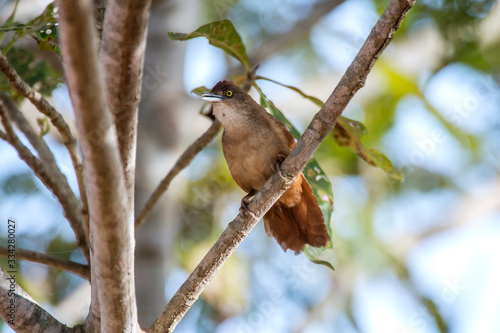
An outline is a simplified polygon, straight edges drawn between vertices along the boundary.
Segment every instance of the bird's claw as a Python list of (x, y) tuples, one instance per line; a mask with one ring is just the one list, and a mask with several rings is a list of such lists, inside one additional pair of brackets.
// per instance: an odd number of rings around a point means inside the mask
[(281, 163), (285, 160), (286, 156), (282, 154), (277, 154), (277, 162), (271, 165), (272, 170), (278, 174), (283, 180), (286, 180), (282, 174), (281, 169)]
[(249, 200), (248, 194), (247, 196), (243, 197), (241, 201), (240, 213), (241, 212), (244, 210), (248, 210), (248, 206), (250, 202), (250, 198)]
[(249, 210), (248, 206), (250, 202), (250, 197), (254, 195), (255, 194), (251, 193), (242, 198), (241, 203), (241, 205), (239, 209), (239, 212), (242, 214), (246, 213), (250, 215), (253, 219), (257, 219), (255, 215)]

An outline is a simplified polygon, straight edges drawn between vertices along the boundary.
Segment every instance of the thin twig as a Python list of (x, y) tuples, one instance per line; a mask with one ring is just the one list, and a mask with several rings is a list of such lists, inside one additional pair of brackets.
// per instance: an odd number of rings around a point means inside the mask
[[(43, 182), (53, 193), (59, 201), (63, 209), (64, 214), (75, 234), (77, 244), (81, 249), (86, 259), (90, 262), (89, 251), (85, 237), (83, 217), (81, 213), (81, 208), (80, 203), (71, 189), (64, 174), (60, 171), (50, 150), (43, 139), (40, 138), (26, 120), (23, 115), (8, 98), (0, 94), (0, 114), (7, 137), (7, 141), (17, 150), (19, 155)], [(28, 148), (21, 143), (12, 126), (11, 120), (15, 122), (21, 131), (28, 139), (39, 155), (39, 159), (35, 157)]]
[(36, 303), (17, 283), (18, 276), (16, 272), (7, 272), (0, 268), (0, 304), (3, 304), (0, 308), (0, 316), (9, 327), (15, 331), (23, 333), (40, 332), (80, 333), (84, 333), (81, 325), (70, 328), (60, 322)]
[(38, 92), (25, 82), (21, 78), (5, 56), (0, 52), (0, 69), (8, 79), (11, 85), (18, 93), (26, 98), (43, 114), (49, 118), (52, 124), (58, 131), (61, 136), (62, 140), (70, 155), (77, 179), (79, 190), (80, 198), (82, 205), (82, 212), (84, 220), (84, 227), (86, 243), (88, 244), (88, 226), (89, 220), (88, 209), (88, 205), (82, 160), (76, 140), (72, 133), (70, 128), (60, 113)]
[(194, 158), (218, 133), (221, 127), (220, 122), (216, 120), (214, 120), (209, 128), (194, 142), (184, 151), (170, 170), (151, 195), (135, 221), (135, 229), (137, 230), (144, 221), (146, 217), (163, 194), (163, 193), (167, 191), (170, 184), (177, 174), (190, 164)]
[(52, 21), (50, 22), (46, 22), (34, 24), (32, 25), (16, 24), (5, 26), (0, 27), (0, 33), (2, 33), (14, 31), (20, 31), (31, 32), (40, 31), (40, 30), (45, 28), (45, 30), (48, 26), (52, 26), (56, 24), (58, 22)]
[[(90, 280), (89, 268), (88, 266), (68, 260), (60, 258), (47, 254), (35, 251), (25, 249), (17, 248), (16, 246), (15, 252), (15, 256), (16, 260), (23, 260), (47, 265), (48, 266), (73, 273), (87, 280)], [(12, 254), (7, 247), (0, 246), (0, 256), (6, 257)]]
[(294, 45), (301, 41), (307, 40), (312, 28), (320, 22), (322, 18), (329, 14), (333, 10), (346, 0), (328, 0), (326, 1), (318, 1), (313, 7), (309, 15), (302, 20), (297, 22), (291, 29), (281, 33), (277, 33), (272, 35), (261, 44), (255, 51), (250, 53), (248, 57), (251, 63), (258, 63), (265, 59), (268, 59), (273, 55), (288, 49)]
[[(259, 63), (270, 58), (274, 55), (289, 49), (294, 45), (301, 41), (307, 40), (312, 29), (327, 15), (346, 0), (326, 0), (317, 2), (313, 7), (309, 15), (302, 20), (298, 21), (291, 29), (284, 32), (273, 34), (264, 40), (258, 48), (248, 54), (249, 63)], [(236, 74), (241, 69), (241, 65), (239, 64), (229, 69), (229, 76)]]
[(434, 320), (437, 327), (441, 333), (450, 332), (447, 324), (443, 317), (438, 310), (438, 305), (435, 301), (431, 299), (419, 292), (417, 287), (413, 281), (410, 271), (402, 258), (397, 254), (390, 250), (388, 246), (379, 243), (379, 251), (384, 253), (385, 257), (389, 259), (393, 267), (394, 271), (398, 276), (401, 281), (406, 281), (409, 290), (420, 303), (425, 306), (430, 314)]
[(270, 177), (263, 187), (256, 195), (250, 203), (248, 209), (252, 214), (245, 211), (237, 216), (228, 226), (207, 254), (172, 298), (161, 314), (148, 331), (153, 332), (172, 332), (181, 319), (198, 298), (201, 293), (224, 263), (267, 211), (286, 190), (304, 167), (321, 143), (333, 129), (337, 120), (357, 91), (363, 86), (368, 74), (386, 46), (390, 43), (395, 32), (408, 11), (414, 4), (414, 0), (391, 0), (354, 60), (347, 70), (321, 110), (317, 113), (289, 156), (284, 161), (281, 168), (284, 179), (276, 174)]

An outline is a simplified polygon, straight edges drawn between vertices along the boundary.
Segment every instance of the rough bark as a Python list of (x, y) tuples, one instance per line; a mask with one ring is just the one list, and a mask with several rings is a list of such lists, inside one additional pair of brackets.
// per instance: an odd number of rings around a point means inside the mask
[[(92, 290), (92, 319), (100, 317), (100, 327), (93, 322), (93, 330), (107, 332), (134, 332), (138, 330), (133, 268), (134, 248), (133, 230), (134, 216), (128, 201), (124, 177), (115, 128), (112, 121), (112, 116), (106, 105), (104, 82), (97, 55), (97, 41), (90, 2), (82, 0), (69, 1), (59, 0), (61, 47), (64, 55), (65, 75), (75, 113), (76, 122), (79, 133), (89, 197)], [(106, 15), (113, 15), (109, 7)], [(95, 309), (98, 300), (99, 310)]]
[(147, 24), (149, 15), (150, 0), (136, 0), (120, 1), (110, 0), (106, 10), (100, 55), (105, 80), (107, 105), (114, 117), (120, 155), (125, 178), (125, 187), (129, 205), (133, 211), (134, 199), (134, 186), (136, 163), (136, 151), (138, 108), (141, 92), (142, 75), (146, 41)]
[[(78, 325), (73, 328), (70, 328), (63, 324), (53, 317), (35, 302), (16, 282), (18, 272), (9, 272), (9, 273), (0, 268), (0, 304), (3, 304), (0, 308), (0, 316), (7, 324), (11, 328), (17, 332), (22, 333), (49, 333), (53, 332), (70, 333), (79, 333), (83, 332), (82, 326)], [(14, 307), (14, 312), (12, 312), (10, 305)]]

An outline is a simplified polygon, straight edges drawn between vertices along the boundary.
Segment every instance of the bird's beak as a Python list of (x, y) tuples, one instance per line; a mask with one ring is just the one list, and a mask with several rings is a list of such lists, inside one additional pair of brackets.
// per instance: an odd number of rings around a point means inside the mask
[(206, 93), (201, 96), (203, 100), (210, 102), (220, 102), (225, 100), (228, 99), (227, 97), (215, 94), (210, 93)]

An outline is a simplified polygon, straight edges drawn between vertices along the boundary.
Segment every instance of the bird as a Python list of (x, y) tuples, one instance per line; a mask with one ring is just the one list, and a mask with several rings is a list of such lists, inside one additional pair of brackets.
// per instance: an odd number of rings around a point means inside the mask
[[(202, 99), (212, 103), (213, 109), (213, 114), (223, 127), (222, 144), (223, 153), (232, 177), (238, 186), (248, 194), (241, 201), (242, 209), (247, 209), (251, 197), (257, 193), (273, 173), (280, 172), (280, 164), (290, 153), (295, 144), (293, 136), (281, 121), (269, 113), (246, 92), (234, 83), (228, 80), (222, 80), (213, 87), (210, 92), (202, 94)], [(305, 177), (301, 172), (290, 186), (263, 217), (266, 234), (274, 238), (285, 252), (289, 249), (297, 255), (303, 250), (306, 244), (316, 247), (326, 247), (330, 239), (318, 201)]]

